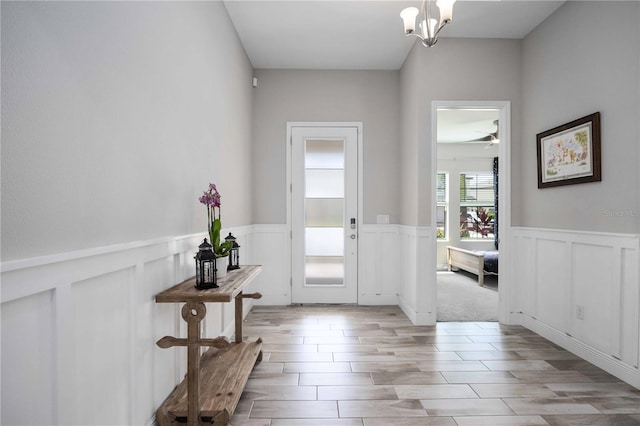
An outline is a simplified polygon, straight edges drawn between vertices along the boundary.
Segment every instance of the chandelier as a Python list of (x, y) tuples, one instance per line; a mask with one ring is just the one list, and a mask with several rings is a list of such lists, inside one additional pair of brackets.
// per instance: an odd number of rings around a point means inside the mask
[[(452, 14), (453, 6), (456, 0), (436, 0), (436, 6), (439, 10), (439, 21), (432, 17), (432, 0), (423, 0), (420, 11), (415, 7), (410, 7), (403, 9), (400, 15), (403, 20), (405, 35), (413, 35), (421, 39), (422, 43), (425, 47), (431, 47), (437, 43), (439, 33), (446, 25), (452, 21)], [(416, 17), (420, 15), (418, 19), (420, 28), (420, 32), (416, 34)]]

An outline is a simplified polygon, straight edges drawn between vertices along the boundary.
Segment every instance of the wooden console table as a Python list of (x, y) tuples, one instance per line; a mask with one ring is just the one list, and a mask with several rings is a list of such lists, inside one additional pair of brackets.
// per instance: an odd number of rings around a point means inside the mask
[[(234, 411), (254, 365), (262, 358), (262, 342), (260, 338), (255, 342), (243, 342), (242, 324), (243, 314), (243, 298), (259, 299), (263, 296), (259, 293), (243, 294), (243, 290), (263, 268), (258, 265), (250, 265), (228, 272), (226, 276), (218, 280), (218, 288), (201, 290), (195, 288), (195, 276), (156, 295), (156, 303), (184, 303), (182, 310), (182, 317), (187, 323), (187, 339), (165, 336), (156, 343), (160, 347), (186, 346), (188, 351), (187, 360), (187, 376), (174, 390), (163, 403), (156, 413), (156, 419), (161, 426), (187, 422), (189, 426), (199, 425), (203, 422), (219, 424), (227, 424)], [(225, 337), (209, 338), (201, 338), (201, 322), (206, 314), (205, 303), (218, 302), (232, 302), (235, 298), (235, 343), (230, 343)], [(203, 346), (211, 347), (201, 357), (201, 350)]]

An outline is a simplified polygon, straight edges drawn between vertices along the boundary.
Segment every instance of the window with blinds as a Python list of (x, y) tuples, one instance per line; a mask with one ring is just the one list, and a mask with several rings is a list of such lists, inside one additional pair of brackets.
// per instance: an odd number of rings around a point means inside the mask
[(437, 197), (436, 220), (436, 225), (437, 239), (447, 239), (447, 223), (448, 201), (448, 174), (443, 172), (437, 172)]
[(473, 239), (494, 238), (495, 216), (494, 176), (492, 172), (468, 172), (460, 174), (460, 235), (461, 239)]

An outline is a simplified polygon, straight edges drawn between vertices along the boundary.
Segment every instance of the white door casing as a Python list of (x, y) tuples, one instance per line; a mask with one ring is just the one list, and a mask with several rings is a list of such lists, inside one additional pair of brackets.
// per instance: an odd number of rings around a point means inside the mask
[(362, 132), (362, 123), (288, 123), (288, 150), (289, 222), (291, 239), (291, 271), (292, 303), (358, 303), (358, 227), (361, 222), (360, 167)]
[[(499, 206), (500, 218), (498, 224), (500, 251), (499, 290), (499, 304), (498, 317), (500, 322), (506, 324), (518, 323), (511, 311), (513, 304), (510, 281), (512, 276), (510, 247), (511, 243), (511, 155), (510, 147), (511, 137), (511, 103), (507, 101), (432, 101), (431, 110), (431, 167), (434, 183), (437, 170), (437, 108), (458, 108), (462, 109), (477, 108), (490, 108), (499, 110), (499, 132), (500, 136), (499, 153), (500, 168), (499, 177)], [(433, 312), (432, 319), (436, 317), (437, 284), (436, 273), (436, 259), (437, 251), (435, 247), (438, 241), (434, 238), (429, 262), (432, 266), (426, 292), (432, 302), (429, 311)], [(431, 190), (431, 228), (435, 231), (436, 227), (437, 185), (433, 184)]]

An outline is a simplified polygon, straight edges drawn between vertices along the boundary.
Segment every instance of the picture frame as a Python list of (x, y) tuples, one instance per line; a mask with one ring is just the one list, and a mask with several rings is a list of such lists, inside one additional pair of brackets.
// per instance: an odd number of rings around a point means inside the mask
[(601, 181), (601, 152), (600, 129), (600, 112), (594, 113), (538, 134), (537, 135), (538, 188), (543, 188), (582, 183)]

